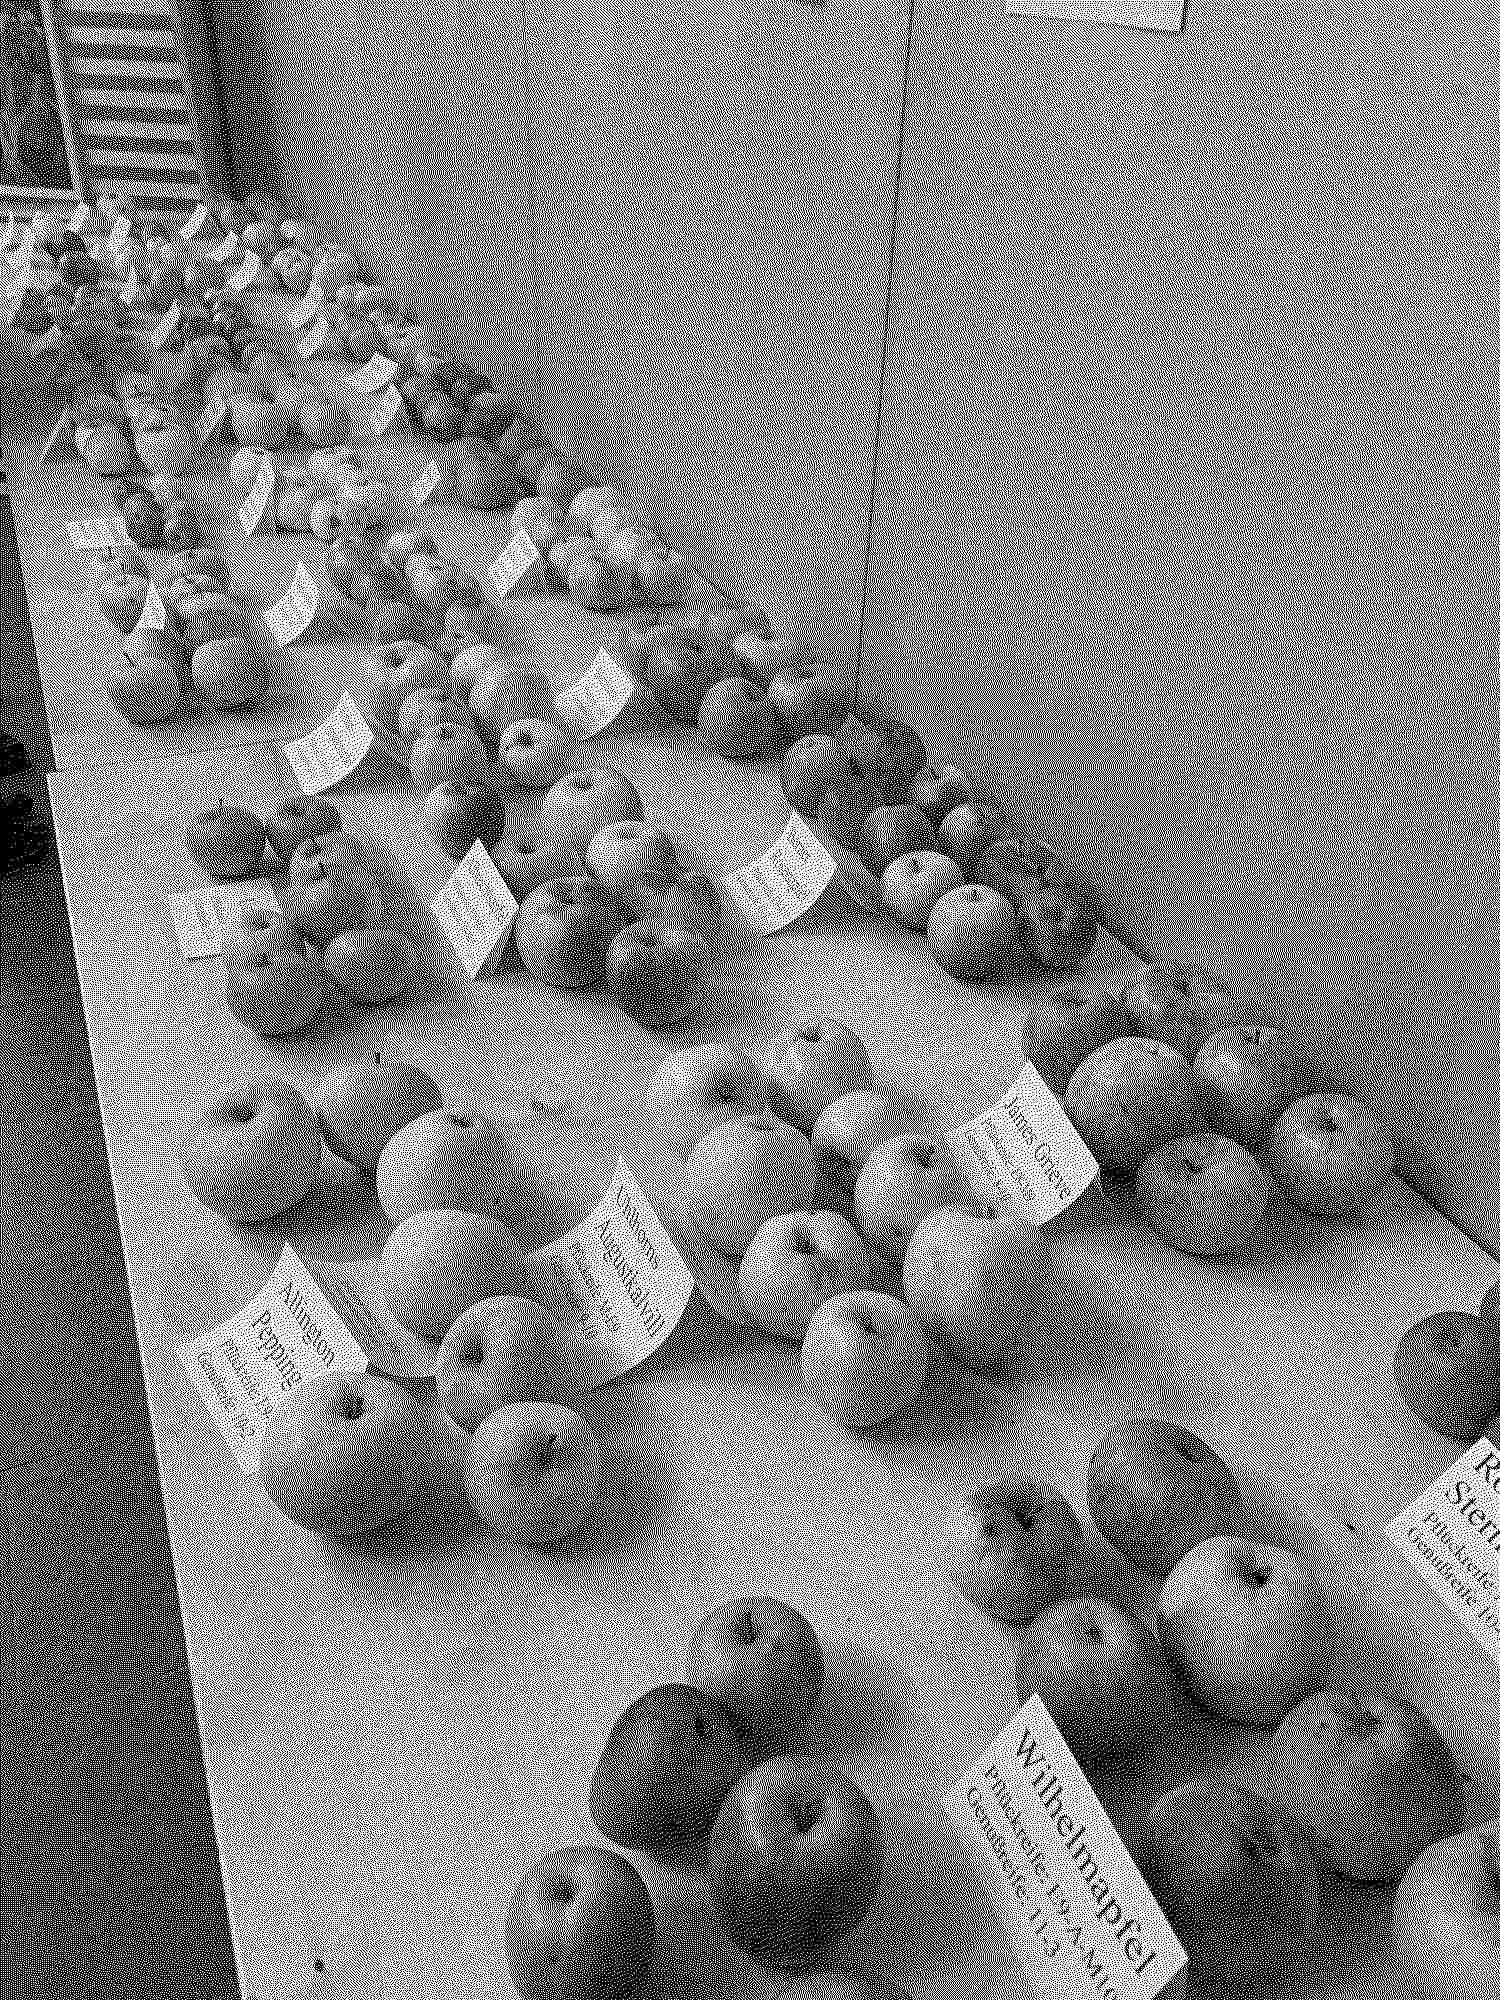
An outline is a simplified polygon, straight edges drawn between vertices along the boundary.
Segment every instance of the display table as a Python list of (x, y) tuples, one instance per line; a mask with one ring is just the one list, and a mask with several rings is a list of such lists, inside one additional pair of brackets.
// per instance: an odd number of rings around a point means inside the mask
[[(425, 909), (448, 872), (406, 776), (374, 759), (336, 795), (347, 827), (367, 842), (429, 960), (417, 995), (386, 1010), (335, 1006), (305, 1035), (270, 1046), (227, 1013), (219, 961), (182, 962), (167, 914), (167, 894), (201, 880), (181, 847), (184, 821), (218, 796), (265, 811), (292, 788), (284, 758), (268, 744), (56, 775), (54, 809), (200, 1713), (204, 1750), (246, 2000), (322, 1993), (457, 2000), (507, 1991), (501, 1924), (524, 1866), (557, 1845), (590, 1839), (587, 1780), (610, 1723), (646, 1686), (680, 1677), (686, 1639), (705, 1610), (738, 1593), (773, 1592), (800, 1606), (825, 1638), (831, 1683), (810, 1739), (864, 1784), (885, 1817), (890, 1859), (875, 1911), (838, 1958), (890, 1974), (924, 1995), (1020, 1994), (981, 1885), (936, 1804), (1013, 1713), (1015, 1633), (987, 1621), (946, 1582), (936, 1558), (943, 1513), (966, 1489), (1011, 1472), (1054, 1480), (1083, 1515), (1084, 1468), (1101, 1434), (1127, 1415), (1165, 1414), (1201, 1430), (1240, 1474), (1256, 1528), (1314, 1561), (1337, 1617), (1335, 1680), (1415, 1697), (1448, 1735), (1470, 1780), (1470, 1818), (1500, 1812), (1500, 1688), (1493, 1668), (1382, 1536), (1387, 1522), (1457, 1454), (1410, 1419), (1391, 1386), (1390, 1353), (1406, 1324), (1441, 1305), (1471, 1305), (1496, 1268), (1396, 1178), (1356, 1224), (1317, 1224), (1274, 1200), (1251, 1251), (1214, 1265), (1171, 1252), (1114, 1203), (1093, 1202), (1058, 1230), (1047, 1362), (1027, 1381), (989, 1383), (940, 1363), (913, 1408), (873, 1436), (847, 1436), (803, 1392), (795, 1349), (727, 1326), (699, 1300), (657, 1356), (591, 1399), (607, 1462), (606, 1501), (575, 1544), (545, 1555), (507, 1548), (471, 1518), (447, 1460), (414, 1516), (357, 1547), (330, 1546), (292, 1527), (237, 1470), (175, 1356), (178, 1345), (227, 1317), (261, 1285), (287, 1236), (306, 1256), (346, 1263), (375, 1255), (385, 1229), (369, 1185), (329, 1160), (321, 1189), (279, 1226), (233, 1231), (197, 1206), (179, 1179), (177, 1136), (201, 1104), (251, 1073), (278, 1072), (309, 1094), (330, 1064), (375, 1048), (425, 1065), (445, 1090), (506, 1120), (531, 1191), (522, 1244), (534, 1249), (592, 1206), (620, 1152), (641, 1142), (644, 1082), (668, 1045), (720, 1037), (758, 1048), (790, 1023), (830, 1012), (853, 1025), (917, 1122), (941, 1131), (992, 1105), (1020, 1066), (1020, 1021), (1042, 978), (971, 989), (948, 980), (918, 940), (853, 906), (836, 885), (795, 929), (733, 953), (704, 1016), (670, 1037), (645, 1032), (598, 994), (564, 995), (531, 982), (511, 951), (497, 973), (470, 984)], [(729, 766), (686, 732), (628, 726), (588, 748), (624, 768), (691, 858), (719, 872), (767, 846), (786, 818), (772, 766)], [(655, 1995), (760, 1994), (772, 1983), (726, 1944), (693, 1866), (644, 1864), (660, 1919)], [(1399, 1995), (1384, 1936), (1390, 1897), (1326, 1880), (1316, 1951), (1283, 1995)], [(1256, 1771), (1268, 1739), (1202, 1719), (1185, 1699), (1171, 1747), (1109, 1774), (1099, 1788), (1128, 1840), (1158, 1790), (1195, 1770)], [(1152, 1615), (1155, 1592), (1090, 1532), (1086, 1586)], [(1104, 939), (1087, 969), (1109, 979), (1131, 962)]]

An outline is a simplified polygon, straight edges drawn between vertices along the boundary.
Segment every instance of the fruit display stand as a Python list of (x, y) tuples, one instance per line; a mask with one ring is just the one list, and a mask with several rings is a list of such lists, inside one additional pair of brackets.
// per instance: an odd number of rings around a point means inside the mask
[[(1023, 1379), (986, 1381), (939, 1360), (916, 1403), (875, 1433), (849, 1435), (804, 1393), (796, 1348), (727, 1323), (699, 1296), (657, 1354), (589, 1399), (605, 1455), (605, 1496), (590, 1525), (555, 1553), (504, 1545), (470, 1515), (449, 1458), (409, 1518), (358, 1546), (331, 1544), (296, 1529), (238, 1469), (176, 1358), (179, 1346), (226, 1319), (262, 1286), (285, 1241), (321, 1263), (360, 1264), (377, 1255), (386, 1227), (367, 1183), (337, 1163), (283, 1223), (234, 1231), (200, 1208), (181, 1183), (177, 1139), (198, 1108), (248, 1075), (276, 1073), (309, 1095), (329, 1066), (372, 1049), (421, 1063), (445, 1092), (504, 1121), (529, 1195), (517, 1231), (529, 1251), (583, 1216), (617, 1161), (647, 1147), (644, 1086), (667, 1046), (720, 1038), (757, 1050), (792, 1023), (831, 1014), (855, 1027), (915, 1124), (937, 1134), (990, 1108), (1020, 1068), (1023, 1013), (1050, 980), (1024, 974), (972, 989), (946, 977), (919, 938), (855, 906), (836, 884), (794, 928), (730, 951), (701, 1016), (668, 1037), (639, 1028), (599, 993), (561, 994), (526, 977), (511, 951), (491, 975), (466, 980), (427, 908), (449, 872), (406, 776), (374, 756), (334, 797), (426, 956), (418, 987), (391, 1009), (330, 1006), (305, 1034), (268, 1045), (230, 1018), (217, 961), (183, 962), (168, 917), (168, 894), (198, 885), (181, 840), (188, 817), (219, 796), (265, 813), (294, 788), (280, 749), (267, 742), (57, 774), (51, 791), (243, 1988), (255, 2000), (319, 1993), (460, 2000), (508, 1991), (502, 1933), (506, 1903), (522, 1870), (552, 1848), (589, 1839), (588, 1776), (616, 1715), (649, 1685), (680, 1679), (688, 1634), (715, 1603), (770, 1592), (802, 1609), (824, 1639), (830, 1679), (809, 1740), (858, 1779), (884, 1817), (888, 1868), (871, 1916), (836, 1957), (936, 1997), (1025, 1992), (980, 1880), (938, 1804), (1014, 1713), (1016, 1630), (990, 1622), (951, 1586), (939, 1561), (940, 1524), (952, 1501), (988, 1480), (1022, 1473), (1056, 1482), (1080, 1512), (1090, 1452), (1126, 1416), (1167, 1415), (1206, 1436), (1241, 1478), (1252, 1530), (1313, 1562), (1339, 1633), (1333, 1682), (1416, 1699), (1446, 1735), (1466, 1777), (1470, 1823), (1500, 1813), (1500, 1687), (1493, 1667), (1385, 1538), (1385, 1527), (1457, 1454), (1413, 1421), (1392, 1388), (1389, 1358), (1402, 1329), (1440, 1303), (1468, 1303), (1496, 1276), (1492, 1262), (1394, 1176), (1354, 1223), (1313, 1222), (1274, 1197), (1250, 1250), (1215, 1263), (1178, 1255), (1097, 1190), (1057, 1224), (1044, 1359)], [(627, 773), (690, 863), (719, 874), (765, 851), (787, 820), (772, 764), (734, 765), (632, 713), (590, 748)], [(659, 1920), (652, 1997), (766, 1993), (778, 1982), (736, 1952), (710, 1914), (700, 1868), (644, 1862)], [(1313, 1951), (1278, 1993), (1395, 1999), (1404, 1989), (1388, 1946), (1389, 1895), (1328, 1878)], [(1203, 1718), (1185, 1697), (1168, 1740), (1100, 1776), (1099, 1793), (1128, 1842), (1162, 1787), (1197, 1772), (1256, 1772), (1269, 1738)], [(581, 671), (594, 622), (563, 603), (529, 608), (549, 671)], [(1081, 1587), (1153, 1616), (1157, 1589), (1091, 1533)], [(1086, 970), (1114, 984), (1135, 961), (1102, 936)], [(313, 711), (326, 713), (356, 650), (331, 654)]]

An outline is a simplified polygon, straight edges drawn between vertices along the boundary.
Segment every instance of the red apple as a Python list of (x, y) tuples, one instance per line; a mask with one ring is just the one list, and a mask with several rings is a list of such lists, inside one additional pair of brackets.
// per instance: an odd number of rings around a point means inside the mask
[(1289, 1201), (1309, 1214), (1329, 1218), (1353, 1213), (1374, 1195), (1394, 1168), (1394, 1154), (1390, 1134), (1368, 1106), (1352, 1096), (1322, 1091), (1297, 1100), (1278, 1116), (1266, 1145), (1266, 1158), (1272, 1175)]
[(1280, 1029), (1244, 1025), (1228, 1027), (1208, 1037), (1194, 1057), (1194, 1066), (1211, 1126), (1252, 1151), (1261, 1146), (1280, 1113), (1301, 1093), (1304, 1067), (1289, 1038)]
[(824, 796), (834, 782), (846, 776), (848, 768), (844, 752), (830, 735), (814, 733), (799, 738), (786, 750), (781, 763), (781, 786), (788, 805), (810, 820), (816, 816)]
[(597, 984), (604, 978), (609, 944), (624, 924), (624, 911), (587, 875), (563, 876), (544, 883), (526, 896), (515, 919), (513, 934), (518, 954), (531, 976), (549, 985), (566, 989), (580, 989)]
[(709, 947), (699, 931), (648, 920), (628, 924), (610, 938), (605, 963), (605, 977), (609, 990), (622, 1010), (648, 1029), (675, 1026), (691, 1018), (700, 1008), (710, 963)]
[(1083, 1764), (1103, 1764), (1164, 1739), (1172, 1727), (1172, 1679), (1161, 1647), (1149, 1629), (1131, 1612), (1098, 1598), (1074, 1598), (1050, 1604), (1028, 1627), (1017, 1653), (1015, 1675), (1018, 1701), (1022, 1704), (1038, 1693), (1075, 1757)]
[(1030, 1008), (1023, 1023), (1023, 1049), (1053, 1093), (1061, 1099), (1077, 1066), (1097, 1048), (1130, 1034), (1129, 1019), (1116, 997), (1105, 989), (1078, 980), (1053, 988)]
[(505, 1957), (521, 2000), (621, 2000), (641, 1986), (651, 1971), (656, 1936), (651, 1899), (639, 1874), (624, 1856), (603, 1847), (582, 1845), (559, 1850), (534, 1865), (521, 1880), (508, 1905), (505, 1923)]
[(953, 978), (975, 981), (997, 978), (1013, 961), (1018, 931), (1012, 904), (999, 890), (974, 882), (948, 889), (934, 904), (928, 916), (927, 937), (932, 954), (939, 966)]
[(719, 1704), (747, 1734), (790, 1740), (803, 1728), (816, 1706), (824, 1684), (825, 1664), (822, 1648), (812, 1624), (796, 1609), (773, 1597), (738, 1598), (708, 1614), (695, 1629), (686, 1652), (685, 1678)]

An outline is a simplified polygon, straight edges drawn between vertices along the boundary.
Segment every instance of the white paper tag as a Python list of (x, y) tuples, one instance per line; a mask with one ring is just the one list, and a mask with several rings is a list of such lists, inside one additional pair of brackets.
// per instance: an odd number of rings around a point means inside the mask
[(946, 1135), (950, 1150), (978, 1195), (989, 1199), (997, 1193), (1032, 1222), (1041, 1225), (1063, 1212), (1099, 1178), (1099, 1165), (1032, 1064), (1027, 1062), (1013, 1085), (993, 1108)]
[(622, 1157), (608, 1188), (596, 1208), (572, 1230), (526, 1259), (540, 1295), (551, 1299), (555, 1312), (578, 1330), (577, 1353), (589, 1388), (598, 1387), (637, 1366), (663, 1343), (680, 1320), (693, 1291), (693, 1276)]
[(345, 378), (349, 385), (364, 395), (373, 395), (391, 383), (400, 372), (399, 363), (391, 357), (382, 353), (377, 353), (356, 370), (349, 372)]
[(434, 913), (470, 978), (476, 978), (501, 957), (519, 906), (483, 843), (477, 839), (432, 903)]
[(1053, 18), (1168, 32), (1181, 32), (1185, 15), (1185, 0), (1006, 0), (1009, 15)]
[(247, 537), (255, 533), (264, 520), (274, 492), (276, 475), (274, 463), (268, 456), (261, 464), (254, 481), (239, 509), (239, 519), (243, 530)]
[(226, 267), (239, 252), (239, 238), (236, 232), (230, 232), (210, 254), (212, 260)]
[(836, 874), (837, 863), (801, 815), (792, 812), (785, 831), (764, 855), (723, 877), (722, 887), (754, 934), (766, 937), (789, 926), (815, 904)]
[(325, 319), (319, 319), (297, 344), (297, 352), (304, 358), (312, 358), (326, 345), (331, 333), (330, 323)]
[(72, 211), (67, 224), (67, 228), (74, 233), (80, 233), (89, 219), (91, 212), (90, 204), (84, 200), (80, 200)]
[(122, 302), (129, 307), (134, 306), (141, 296), (142, 292), (138, 271), (132, 266), (122, 289), (121, 296)]
[(150, 338), (150, 345), (158, 352), (163, 351), (175, 334), (181, 322), (181, 303), (175, 300), (158, 323)]
[(108, 235), (107, 244), (111, 253), (117, 256), (124, 247), (129, 238), (131, 226), (129, 216), (121, 216), (115, 222)]
[(1412, 1563), (1457, 1620), (1469, 1631), (1490, 1658), (1500, 1666), (1500, 1447), (1483, 1437), (1388, 1526), (1385, 1536)]
[(263, 272), (264, 267), (262, 258), (255, 252), (247, 252), (242, 262), (228, 280), (228, 288), (233, 291), (242, 293), (254, 285)]
[(143, 603), (143, 608), (133, 629), (165, 632), (167, 628), (167, 606), (153, 582), (148, 586)]
[(191, 241), (199, 235), (209, 220), (209, 212), (206, 206), (200, 203), (179, 230), (179, 236), (184, 240)]
[(73, 448), (75, 435), (70, 411), (64, 410), (46, 439), (39, 455), (39, 463), (46, 464), (66, 455), (67, 451)]
[(598, 735), (618, 717), (635, 691), (636, 683), (627, 671), (618, 664), (606, 649), (601, 648), (588, 671), (577, 681), (556, 695), (555, 705), (560, 722), (579, 740), (587, 740)]
[(122, 517), (111, 517), (67, 522), (67, 531), (74, 547), (81, 552), (107, 550), (131, 545)]
[(265, 620), (276, 642), (283, 646), (293, 643), (310, 628), (318, 608), (317, 586), (304, 564), (299, 562), (292, 585), (286, 594), (265, 612)]
[(344, 691), (334, 711), (310, 733), (285, 745), (285, 753), (301, 792), (310, 795), (326, 791), (352, 773), (368, 755), (374, 734), (350, 692)]
[(366, 407), (371, 436), (384, 435), (405, 416), (405, 407), (398, 388), (393, 385), (381, 396), (371, 401)]
[(510, 592), (540, 558), (539, 552), (528, 532), (522, 530), (517, 532), (488, 569), (486, 578), (498, 597), (502, 598)]
[(335, 1370), (361, 1371), (368, 1365), (365, 1355), (302, 1260), (288, 1245), (266, 1285), (246, 1306), (219, 1327), (178, 1348), (178, 1356), (246, 1477), (257, 1472), (265, 1430), (273, 1409), (304, 1381)]
[(222, 427), (228, 415), (228, 406), (226, 402), (216, 399), (206, 405), (195, 425), (195, 435), (200, 445), (207, 445)]
[(168, 898), (171, 917), (185, 959), (192, 960), (221, 955), (224, 935), (249, 910), (280, 911), (272, 884), (261, 878), (240, 882), (215, 884), (193, 891), (172, 893)]
[(437, 490), (442, 481), (443, 475), (441, 466), (434, 460), (429, 462), (412, 487), (413, 499), (418, 506), (425, 504)]
[(1047, 2000), (1094, 2000), (1109, 1992), (1147, 2000), (1186, 1988), (1187, 1956), (1039, 1696), (1033, 1696), (941, 1803), (976, 1864), (1029, 1985)]
[(306, 293), (299, 297), (288, 312), (288, 321), (291, 326), (299, 329), (306, 326), (317, 317), (324, 303), (325, 296), (320, 286), (310, 285)]

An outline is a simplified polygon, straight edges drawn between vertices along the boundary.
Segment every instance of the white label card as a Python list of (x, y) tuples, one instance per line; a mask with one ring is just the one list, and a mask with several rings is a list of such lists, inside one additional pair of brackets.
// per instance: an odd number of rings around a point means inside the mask
[(318, 316), (324, 302), (324, 294), (320, 286), (310, 285), (306, 293), (299, 297), (289, 310), (288, 317), (289, 324), (295, 328), (305, 327)]
[(311, 358), (325, 346), (332, 330), (327, 319), (319, 319), (298, 343), (297, 352), (304, 358)]
[(317, 586), (304, 564), (299, 562), (292, 585), (286, 594), (264, 614), (268, 627), (277, 643), (284, 646), (294, 642), (310, 628), (318, 608)]
[(597, 1387), (632, 1369), (657, 1349), (680, 1321), (693, 1292), (693, 1278), (666, 1229), (621, 1157), (608, 1188), (595, 1209), (568, 1233), (526, 1259), (540, 1294), (550, 1295), (557, 1313), (577, 1330), (577, 1353), (588, 1387)]
[(767, 937), (789, 926), (815, 904), (836, 874), (837, 863), (801, 815), (793, 812), (783, 833), (765, 854), (724, 877), (722, 887), (754, 934)]
[(274, 493), (276, 474), (274, 462), (268, 457), (262, 462), (254, 481), (239, 509), (239, 517), (242, 528), (247, 537), (255, 533), (264, 521)]
[(356, 770), (370, 751), (374, 734), (351, 693), (345, 691), (332, 714), (307, 735), (284, 746), (294, 777), (303, 793), (311, 795), (326, 791)]
[(176, 333), (181, 321), (181, 303), (175, 300), (158, 323), (151, 336), (150, 345), (159, 352), (163, 351)]
[(209, 213), (207, 207), (200, 203), (179, 230), (180, 238), (191, 241), (199, 235), (209, 220)]
[(212, 260), (226, 266), (232, 261), (239, 251), (239, 239), (237, 233), (232, 232), (225, 236), (218, 246), (210, 253)]
[(1009, 15), (1042, 17), (1176, 33), (1183, 29), (1186, 0), (1006, 0)]
[(242, 262), (228, 280), (228, 288), (233, 291), (242, 293), (253, 286), (264, 270), (263, 260), (256, 252), (247, 252)]
[(1386, 1537), (1412, 1563), (1458, 1621), (1469, 1631), (1493, 1662), (1500, 1666), (1500, 1448), (1483, 1437), (1387, 1527)]
[(81, 552), (108, 550), (112, 548), (129, 546), (130, 542), (123, 519), (119, 517), (112, 517), (68, 522), (67, 531), (74, 547)]
[(488, 568), (487, 579), (498, 597), (505, 597), (540, 559), (540, 552), (527, 532), (523, 530), (517, 532)]
[(116, 221), (110, 231), (107, 241), (109, 250), (116, 255), (123, 249), (130, 236), (131, 225), (129, 217), (121, 215)]
[(373, 395), (393, 381), (399, 372), (399, 363), (387, 354), (376, 354), (356, 370), (350, 372), (346, 378), (350, 386), (365, 395)]
[(69, 218), (67, 226), (72, 232), (77, 233), (82, 231), (91, 214), (91, 208), (89, 202), (81, 200), (76, 205)]
[(556, 694), (555, 705), (560, 721), (578, 740), (587, 740), (598, 735), (619, 716), (635, 691), (636, 683), (630, 674), (616, 662), (606, 649), (601, 648), (589, 670), (578, 681)]
[(134, 630), (152, 630), (165, 633), (167, 627), (167, 608), (156, 586), (153, 582), (148, 587), (140, 614)]
[(336, 1370), (361, 1371), (368, 1365), (366, 1356), (302, 1260), (288, 1245), (266, 1285), (246, 1306), (219, 1327), (178, 1348), (178, 1356), (246, 1477), (257, 1473), (266, 1425), (274, 1408), (305, 1380)]
[(228, 406), (226, 402), (216, 399), (205, 406), (195, 426), (195, 435), (200, 445), (207, 445), (222, 427), (228, 415)]
[(386, 433), (405, 416), (405, 407), (398, 388), (392, 385), (383, 395), (368, 404), (368, 419), (372, 436), (379, 436)]
[(39, 463), (46, 464), (64, 456), (73, 448), (75, 440), (71, 412), (64, 410), (46, 439), (39, 455)]
[(1032, 1697), (943, 1801), (943, 1808), (978, 1867), (1029, 1986), (1048, 2000), (1097, 2000), (1101, 1993), (1129, 1994), (1143, 2000), (1185, 1991), (1187, 1956), (1039, 1696)]
[(433, 911), (470, 978), (478, 977), (501, 957), (519, 906), (483, 843), (477, 839), (432, 903)]
[(127, 306), (134, 306), (141, 296), (142, 292), (138, 271), (132, 266), (122, 289), (121, 300)]
[(247, 910), (279, 911), (279, 904), (271, 883), (259, 877), (241, 882), (217, 883), (192, 891), (171, 893), (168, 900), (171, 917), (185, 959), (194, 960), (221, 954), (224, 936)]
[(418, 506), (425, 504), (437, 490), (442, 481), (443, 473), (441, 466), (435, 460), (429, 462), (422, 473), (412, 485), (413, 499)]
[(1099, 1165), (1030, 1061), (995, 1107), (946, 1135), (949, 1148), (976, 1192), (986, 1199), (997, 1193), (1035, 1224), (1044, 1224), (1073, 1204), (1099, 1176)]

